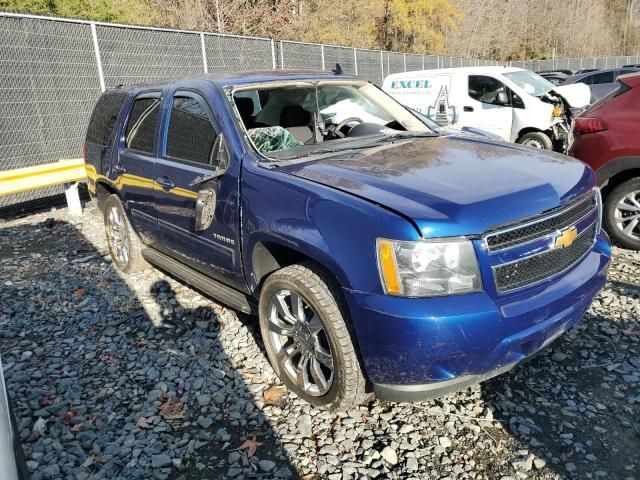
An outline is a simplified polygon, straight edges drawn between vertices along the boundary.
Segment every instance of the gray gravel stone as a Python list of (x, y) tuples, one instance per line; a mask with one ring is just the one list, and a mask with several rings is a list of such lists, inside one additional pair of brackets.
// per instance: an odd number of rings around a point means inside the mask
[(387, 445), (380, 453), (380, 455), (388, 464), (393, 465), (397, 465), (398, 463), (398, 458), (397, 454), (395, 450), (388, 446)]
[(276, 466), (276, 463), (272, 461), (268, 460), (260, 460), (258, 463), (260, 469), (264, 472), (269, 472), (273, 470)]
[(438, 439), (439, 443), (442, 448), (448, 448), (452, 446), (452, 444), (451, 440), (447, 437), (443, 436)]
[(172, 465), (172, 461), (170, 456), (166, 454), (158, 454), (156, 455), (152, 455), (151, 458), (151, 462), (152, 468), (161, 468), (166, 467)]
[[(199, 293), (153, 269), (130, 275), (119, 274), (108, 260), (103, 228), (96, 212), (88, 209), (81, 222), (70, 223), (63, 209), (8, 221), (0, 225), (0, 342), (7, 386), (15, 404), (16, 416), (33, 480), (63, 478), (125, 480), (212, 478), (304, 478), (311, 475), (340, 480), (449, 478), (462, 480), (504, 478), (547, 480), (555, 477), (636, 478), (638, 470), (636, 445), (617, 440), (635, 435), (640, 429), (636, 408), (640, 400), (640, 337), (633, 332), (640, 331), (640, 254), (616, 248), (607, 286), (585, 314), (584, 321), (560, 337), (551, 348), (498, 378), (436, 400), (409, 404), (373, 401), (348, 412), (329, 412), (314, 408), (287, 392), (277, 406), (265, 404), (262, 391), (279, 383), (264, 355), (255, 321), (202, 297)], [(255, 456), (249, 458), (247, 448), (232, 452), (255, 435), (257, 444)], [(164, 418), (169, 404), (176, 404), (181, 416)]]

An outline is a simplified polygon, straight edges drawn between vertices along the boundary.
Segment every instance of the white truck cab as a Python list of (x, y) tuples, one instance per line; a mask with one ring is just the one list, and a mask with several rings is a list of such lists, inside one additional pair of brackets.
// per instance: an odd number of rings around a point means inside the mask
[(511, 141), (542, 149), (566, 151), (572, 113), (589, 105), (590, 90), (579, 85), (555, 86), (535, 73), (519, 68), (492, 66), (488, 67), (471, 67), (415, 71), (390, 75), (384, 79), (383, 89), (401, 103), (424, 114), (441, 125), (459, 128), (468, 127), (480, 129), (497, 135), (506, 141)]

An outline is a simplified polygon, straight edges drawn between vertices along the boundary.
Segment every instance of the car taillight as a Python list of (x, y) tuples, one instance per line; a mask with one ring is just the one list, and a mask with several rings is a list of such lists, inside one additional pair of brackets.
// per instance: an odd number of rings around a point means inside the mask
[(590, 117), (579, 117), (574, 120), (574, 132), (578, 134), (589, 134), (594, 133), (608, 129), (608, 124), (603, 120), (598, 118)]

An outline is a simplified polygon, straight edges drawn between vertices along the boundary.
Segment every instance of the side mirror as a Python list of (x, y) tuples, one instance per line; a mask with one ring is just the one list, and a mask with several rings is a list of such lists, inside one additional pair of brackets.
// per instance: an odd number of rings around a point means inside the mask
[(203, 189), (198, 192), (195, 209), (195, 230), (199, 232), (208, 229), (212, 224), (214, 219), (217, 196), (215, 191), (211, 189)]
[(508, 105), (509, 103), (509, 99), (507, 94), (505, 91), (501, 91), (497, 93), (496, 102), (497, 104), (502, 105)]

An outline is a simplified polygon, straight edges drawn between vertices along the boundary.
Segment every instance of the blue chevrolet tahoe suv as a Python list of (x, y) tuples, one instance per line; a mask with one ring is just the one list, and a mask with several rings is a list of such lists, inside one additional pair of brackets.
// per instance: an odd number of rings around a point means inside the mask
[(568, 157), (474, 136), (437, 132), (369, 82), (332, 74), (281, 72), (197, 76), (177, 81), (112, 89), (101, 95), (90, 121), (85, 148), (89, 188), (103, 214), (112, 261), (126, 273), (154, 264), (235, 309), (257, 314), (268, 358), (284, 384), (312, 405), (346, 410), (373, 394), (385, 400), (410, 401), (438, 396), (505, 372), (576, 324), (604, 284), (611, 251), (609, 241), (601, 229), (601, 200), (591, 168)]

